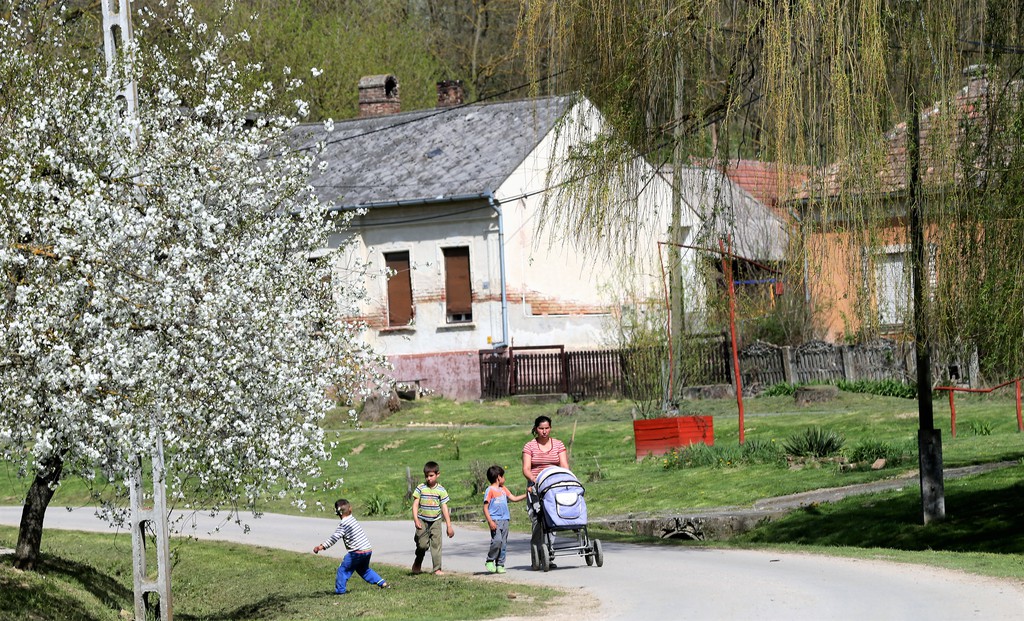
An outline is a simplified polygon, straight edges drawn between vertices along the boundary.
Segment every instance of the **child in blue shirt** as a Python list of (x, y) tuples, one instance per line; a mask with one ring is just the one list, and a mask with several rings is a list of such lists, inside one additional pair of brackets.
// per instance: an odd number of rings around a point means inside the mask
[(501, 466), (495, 465), (489, 468), (487, 472), (487, 479), (491, 484), (484, 493), (484, 511), (491, 533), (491, 541), (485, 563), (485, 567), (489, 573), (505, 573), (505, 567), (506, 553), (509, 525), (511, 518), (508, 501), (516, 502), (525, 499), (526, 495), (513, 495), (505, 486), (505, 471)]

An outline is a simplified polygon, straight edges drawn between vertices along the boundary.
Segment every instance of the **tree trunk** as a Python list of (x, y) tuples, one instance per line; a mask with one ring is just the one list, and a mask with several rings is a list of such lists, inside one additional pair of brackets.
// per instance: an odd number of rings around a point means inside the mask
[(685, 135), (682, 120), (685, 113), (685, 75), (681, 50), (676, 50), (675, 62), (673, 110), (672, 193), (672, 210), (670, 226), (670, 233), (673, 244), (669, 248), (670, 335), (672, 355), (667, 403), (662, 407), (669, 408), (671, 403), (677, 402), (684, 380), (684, 358), (683, 347), (686, 331), (683, 253), (682, 246), (685, 242), (687, 233), (681, 222), (683, 173), (685, 153), (684, 144)]
[(27, 494), (21, 520), (18, 540), (15, 553), (15, 567), (24, 570), (34, 570), (38, 562), (45, 512), (61, 477), (63, 462), (61, 456), (53, 455), (45, 460), (31, 485)]

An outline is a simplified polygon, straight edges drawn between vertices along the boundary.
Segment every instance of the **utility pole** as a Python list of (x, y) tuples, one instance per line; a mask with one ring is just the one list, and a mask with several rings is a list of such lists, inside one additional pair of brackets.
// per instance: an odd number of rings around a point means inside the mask
[[(161, 621), (172, 621), (169, 539), (166, 503), (166, 483), (162, 440), (158, 432), (151, 456), (152, 462), (153, 507), (149, 509), (144, 508), (145, 494), (143, 490), (144, 471), (142, 455), (136, 456), (129, 478), (135, 620), (140, 621), (147, 619), (147, 602), (149, 593), (156, 593), (159, 598), (159, 613)], [(125, 54), (131, 54), (134, 43), (130, 0), (103, 0), (101, 4), (105, 58), (108, 76), (114, 75)], [(137, 86), (134, 76), (129, 76), (117, 98), (124, 107), (124, 121), (132, 125), (133, 147), (138, 145), (138, 107)], [(153, 527), (156, 543), (157, 577), (154, 581), (149, 578), (146, 559), (146, 529)]]
[(673, 125), (672, 178), (672, 207), (670, 227), (670, 237), (672, 244), (668, 245), (669, 259), (670, 328), (670, 351), (675, 353), (670, 358), (669, 379), (669, 393), (664, 407), (667, 411), (676, 400), (682, 386), (683, 352), (683, 345), (685, 341), (685, 313), (683, 281), (682, 248), (685, 241), (685, 231), (681, 224), (684, 142), (684, 130), (681, 120), (685, 111), (684, 78), (684, 69), (682, 51), (677, 45), (674, 58)]
[(919, 105), (914, 83), (916, 76), (911, 58), (910, 95), (910, 118), (908, 126), (907, 158), (910, 170), (909, 187), (909, 224), (912, 254), (913, 318), (914, 324), (919, 416), (918, 446), (919, 450), (919, 473), (924, 524), (944, 520), (945, 514), (941, 430), (934, 428), (932, 396), (931, 360), (930, 355), (931, 343), (926, 304), (927, 262), (921, 208), (921, 185), (920, 122)]

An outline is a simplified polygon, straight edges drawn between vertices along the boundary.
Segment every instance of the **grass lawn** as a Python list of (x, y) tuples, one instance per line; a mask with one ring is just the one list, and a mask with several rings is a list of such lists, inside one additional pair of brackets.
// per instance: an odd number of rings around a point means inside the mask
[[(322, 491), (322, 481), (310, 481), (307, 511), (328, 510), (338, 496), (348, 497), (362, 519), (406, 517), (409, 509), (407, 473), (414, 484), (421, 482), (423, 464), (430, 459), (441, 463), (441, 483), (449, 490), (456, 513), (469, 519), (479, 512), (486, 468), (494, 463), (506, 467), (509, 488), (518, 493), (524, 488), (519, 471), (522, 445), (529, 439), (533, 419), (540, 413), (555, 418), (553, 436), (571, 445), (571, 467), (588, 488), (588, 511), (595, 517), (637, 512), (748, 505), (761, 498), (890, 478), (917, 468), (916, 456), (909, 454), (907, 462), (898, 468), (841, 472), (834, 464), (796, 471), (773, 465), (723, 464), (719, 467), (666, 469), (660, 458), (636, 462), (629, 401), (607, 401), (582, 404), (583, 412), (574, 418), (555, 415), (558, 405), (521, 405), (507, 402), (459, 403), (437, 399), (403, 402), (403, 410), (382, 422), (351, 427), (341, 413), (328, 419), (329, 439), (337, 443), (333, 459), (323, 465), (326, 481), (344, 480), (339, 490)], [(780, 442), (813, 426), (842, 434), (849, 448), (867, 440), (891, 442), (915, 452), (918, 422), (915, 401), (842, 392), (835, 402), (800, 409), (789, 396), (745, 400), (745, 442)], [(1018, 433), (1013, 399), (987, 396), (960, 396), (957, 401), (959, 436), (950, 436), (948, 405), (944, 399), (935, 401), (935, 422), (942, 431), (945, 467), (1024, 459), (1024, 434)], [(685, 404), (686, 409), (714, 417), (715, 447), (739, 447), (735, 400), (707, 400)], [(0, 468), (0, 504), (21, 504), (29, 481)], [(82, 482), (70, 479), (57, 491), (52, 504), (77, 506), (91, 503), (88, 491)], [(260, 509), (274, 512), (299, 513), (286, 501), (267, 501)]]
[[(358, 429), (339, 428), (335, 433), (340, 455), (350, 464), (347, 470), (329, 467), (332, 474), (344, 478), (343, 493), (363, 504), (361, 515), (401, 516), (405, 513), (406, 467), (418, 483), (423, 462), (432, 458), (442, 465), (441, 481), (453, 496), (453, 506), (474, 510), (478, 503), (479, 471), (496, 462), (509, 470), (508, 485), (516, 492), (522, 487), (519, 465), (522, 444), (527, 441), (534, 416), (544, 413), (554, 417), (554, 436), (572, 445), (571, 469), (587, 484), (589, 512), (596, 517), (634, 512), (749, 504), (761, 498), (888, 478), (916, 468), (916, 456), (899, 469), (842, 472), (834, 465), (795, 471), (766, 464), (734, 467), (666, 469), (661, 459), (635, 460), (630, 403), (624, 401), (583, 404), (583, 413), (573, 419), (554, 415), (557, 406), (522, 406), (505, 403), (454, 403), (438, 400), (416, 401), (382, 423)], [(813, 425), (844, 435), (848, 448), (869, 439), (901, 444), (915, 452), (918, 422), (915, 402), (902, 399), (845, 393), (828, 405), (798, 410), (790, 397), (746, 399), (745, 440), (781, 442)], [(947, 404), (936, 400), (935, 420), (943, 431), (945, 466), (952, 467), (993, 461), (1020, 460), (1024, 455), (1024, 434), (1017, 433), (1013, 401), (1006, 399), (958, 399), (959, 437), (950, 437)], [(716, 446), (739, 446), (735, 400), (710, 400), (686, 404), (692, 411), (713, 416)], [(274, 510), (289, 510), (279, 504)]]
[[(631, 513), (748, 505), (761, 498), (895, 477), (916, 469), (917, 404), (913, 400), (847, 393), (832, 402), (798, 409), (789, 396), (745, 400), (745, 442), (782, 442), (814, 426), (845, 437), (846, 450), (866, 442), (884, 442), (906, 448), (908, 460), (898, 467), (844, 471), (832, 463), (793, 469), (784, 465), (723, 462), (712, 466), (667, 468), (663, 459), (635, 460), (630, 402), (622, 401), (584, 403), (578, 416), (556, 415), (557, 405), (528, 405), (511, 402), (457, 403), (435, 398), (403, 403), (403, 410), (380, 422), (352, 426), (341, 411), (327, 418), (330, 440), (338, 443), (333, 457), (324, 467), (326, 480), (344, 479), (339, 489), (323, 491), (320, 481), (310, 481), (307, 512), (329, 508), (338, 496), (351, 499), (361, 519), (407, 519), (410, 505), (405, 496), (410, 484), (421, 482), (423, 463), (432, 459), (441, 463), (441, 482), (449, 490), (456, 519), (480, 520), (483, 473), (492, 463), (505, 466), (511, 490), (521, 493), (520, 454), (537, 414), (554, 418), (554, 436), (571, 445), (571, 467), (586, 486), (590, 518)], [(957, 396), (958, 438), (950, 435), (948, 402), (935, 400), (935, 423), (942, 431), (944, 465), (950, 467), (1001, 461), (1017, 462), (1015, 467), (946, 482), (946, 522), (921, 526), (920, 494), (914, 476), (903, 490), (849, 498), (841, 502), (810, 506), (721, 545), (782, 548), (933, 564), (996, 576), (1024, 579), (1024, 531), (1020, 527), (1024, 506), (1024, 435), (1017, 431), (1015, 402), (1006, 396)], [(322, 619), (338, 617), (337, 600), (326, 593), (334, 568), (331, 560), (271, 551), (192, 543), (175, 568), (178, 619), (289, 618)], [(44, 540), (57, 552), (42, 575), (22, 575), (0, 568), (0, 585), (5, 593), (16, 593), (22, 611), (38, 606), (66, 611), (61, 598), (86, 598), (82, 618), (113, 618), (96, 613), (130, 606), (129, 541), (48, 533)], [(508, 599), (526, 595), (501, 591), (479, 600), (471, 581), (445, 581), (451, 611), (444, 618), (484, 618), (502, 615)], [(366, 615), (402, 614), (406, 602), (415, 600), (422, 584), (398, 569), (393, 593), (356, 588), (346, 604), (365, 606)], [(738, 447), (736, 404), (731, 399), (686, 403), (685, 412), (713, 416), (715, 447)], [(0, 466), (0, 504), (21, 504), (28, 482)], [(58, 489), (52, 506), (90, 504), (89, 489), (72, 479)], [(250, 585), (239, 577), (239, 558), (248, 565), (275, 569)], [(200, 582), (188, 576), (215, 575), (216, 593), (201, 592)], [(266, 502), (260, 510), (298, 514), (288, 502)], [(526, 530), (525, 512), (515, 510), (512, 528)], [(0, 544), (13, 545), (14, 530), (0, 530)], [(601, 538), (623, 540), (625, 536), (601, 532)], [(100, 550), (76, 547), (81, 539)]]
[[(395, 588), (385, 591), (370, 586), (354, 575), (346, 596), (333, 595), (333, 582), (338, 559), (227, 543), (177, 540), (172, 544), (174, 615), (180, 621), (260, 620), (271, 621), (298, 620), (314, 621), (347, 618), (380, 619), (407, 619), (418, 601), (431, 600), (434, 617), (446, 619), (489, 619), (520, 612), (525, 602), (541, 607), (560, 592), (550, 589), (489, 580), (485, 589), (478, 578), (410, 574), (407, 567), (373, 565)], [(23, 572), (12, 569), (8, 557), (0, 557), (0, 619), (60, 619), (66, 621), (122, 621), (133, 613), (131, 542), (129, 536), (48, 531), (43, 540), (44, 564), (39, 572)], [(13, 547), (17, 534), (14, 528), (0, 527), (0, 547)]]

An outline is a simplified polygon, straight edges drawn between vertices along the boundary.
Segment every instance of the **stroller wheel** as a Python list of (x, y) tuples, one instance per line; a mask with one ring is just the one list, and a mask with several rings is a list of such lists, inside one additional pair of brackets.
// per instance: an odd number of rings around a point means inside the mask
[[(601, 542), (597, 539), (593, 540), (594, 555), (594, 559), (596, 563), (597, 567), (602, 567), (604, 562), (603, 552)], [(589, 563), (589, 557), (588, 559), (588, 565)]]
[(547, 546), (541, 546), (539, 549), (539, 561), (541, 569), (545, 572), (549, 571), (551, 567), (551, 558)]
[(531, 544), (531, 569), (536, 570), (540, 569), (539, 554), (539, 547), (535, 544)]
[(594, 556), (593, 552), (585, 554), (585, 560), (587, 565), (589, 566), (593, 566), (595, 561)]

